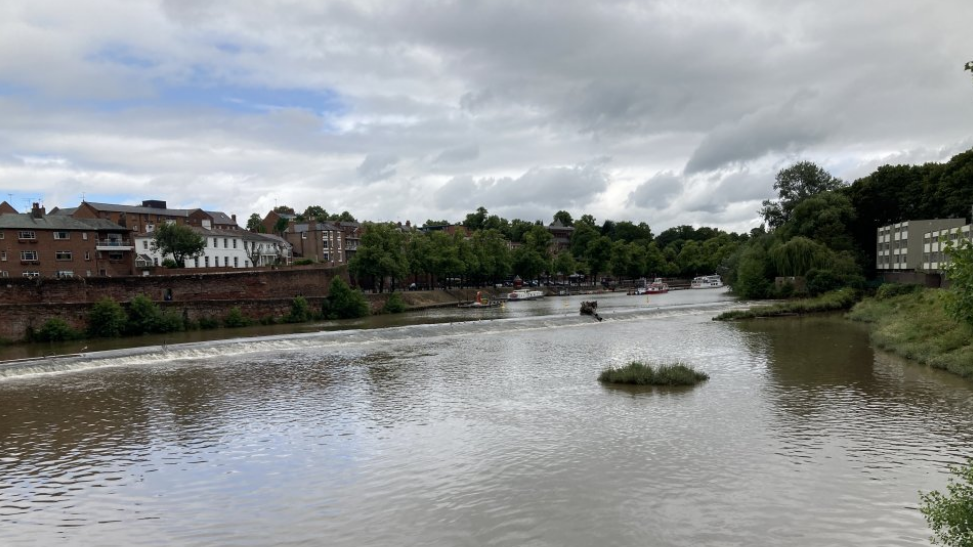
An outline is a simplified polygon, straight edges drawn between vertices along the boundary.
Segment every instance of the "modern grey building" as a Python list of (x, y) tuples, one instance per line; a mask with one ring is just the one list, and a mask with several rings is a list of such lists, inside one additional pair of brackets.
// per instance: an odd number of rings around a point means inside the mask
[(912, 271), (924, 269), (924, 234), (963, 227), (966, 219), (958, 218), (956, 219), (910, 220), (877, 228), (877, 243), (876, 268), (880, 271)]

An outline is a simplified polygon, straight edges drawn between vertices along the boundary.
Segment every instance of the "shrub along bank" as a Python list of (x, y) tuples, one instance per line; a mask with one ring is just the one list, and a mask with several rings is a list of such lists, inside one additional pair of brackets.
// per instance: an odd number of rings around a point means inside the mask
[(872, 324), (871, 339), (877, 347), (904, 357), (969, 378), (973, 378), (973, 325), (956, 319), (946, 311), (952, 295), (949, 291), (919, 288), (912, 286), (882, 285), (874, 298), (864, 300), (856, 305), (848, 315), (849, 319)]
[(785, 316), (801, 315), (811, 313), (848, 310), (859, 300), (859, 293), (854, 289), (848, 288), (829, 292), (814, 298), (802, 298), (794, 299), (767, 306), (758, 306), (745, 310), (732, 310), (716, 316), (713, 320), (724, 321)]

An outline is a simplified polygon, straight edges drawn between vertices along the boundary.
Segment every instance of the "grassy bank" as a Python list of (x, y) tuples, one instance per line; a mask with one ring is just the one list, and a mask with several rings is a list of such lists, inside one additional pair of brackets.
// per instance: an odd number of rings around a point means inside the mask
[(641, 385), (670, 386), (679, 386), (692, 385), (708, 379), (708, 375), (697, 371), (683, 364), (662, 365), (654, 369), (651, 365), (636, 361), (623, 367), (617, 368), (608, 368), (602, 371), (598, 379), (602, 383)]
[(904, 357), (969, 378), (973, 378), (973, 328), (948, 317), (944, 310), (945, 291), (934, 289), (923, 289), (887, 297), (879, 296), (867, 299), (856, 305), (848, 315), (849, 319), (872, 324), (872, 341), (877, 347)]
[(848, 310), (858, 301), (859, 295), (854, 289), (846, 288), (830, 292), (814, 298), (805, 298), (789, 300), (772, 305), (756, 306), (747, 310), (734, 310), (722, 313), (714, 318), (714, 320), (723, 321), (772, 317), (800, 315), (811, 313)]

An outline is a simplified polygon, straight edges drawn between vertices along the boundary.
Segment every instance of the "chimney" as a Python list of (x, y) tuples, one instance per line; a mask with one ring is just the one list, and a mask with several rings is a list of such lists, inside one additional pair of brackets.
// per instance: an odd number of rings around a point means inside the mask
[(46, 213), (45, 208), (35, 201), (32, 205), (31, 217), (35, 219), (40, 219), (44, 217)]
[(231, 218), (234, 224), (236, 224), (237, 218), (235, 214), (233, 214), (232, 213)]

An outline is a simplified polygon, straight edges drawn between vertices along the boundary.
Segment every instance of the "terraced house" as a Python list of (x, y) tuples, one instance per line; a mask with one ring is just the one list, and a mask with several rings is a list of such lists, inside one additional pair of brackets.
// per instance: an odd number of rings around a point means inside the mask
[(111, 276), (132, 275), (134, 271), (134, 247), (129, 229), (106, 219), (78, 219), (64, 215), (47, 214), (44, 207), (35, 202), (30, 213), (21, 214), (4, 202), (7, 207), (0, 206), (0, 277), (37, 277)]

